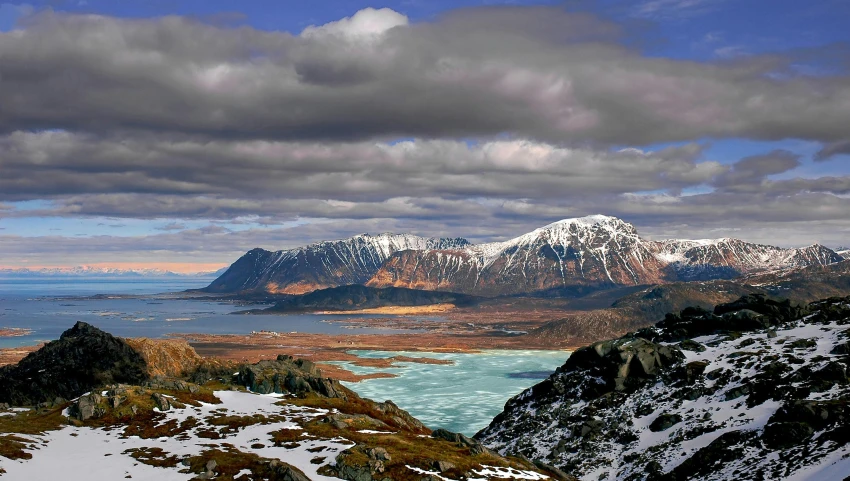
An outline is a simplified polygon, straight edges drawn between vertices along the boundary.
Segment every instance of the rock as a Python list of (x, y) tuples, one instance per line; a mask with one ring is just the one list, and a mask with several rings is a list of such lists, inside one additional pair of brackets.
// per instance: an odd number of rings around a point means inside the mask
[(281, 464), (275, 468), (276, 479), (283, 481), (312, 481), (304, 473), (291, 466)]
[(664, 431), (679, 423), (681, 423), (683, 420), (682, 416), (678, 414), (669, 414), (665, 413), (660, 415), (651, 423), (649, 427), (650, 431), (655, 432), (659, 432)]
[(444, 429), (438, 429), (433, 431), (431, 436), (436, 439), (442, 439), (453, 443), (459, 447), (465, 447), (470, 449), (470, 453), (474, 455), (491, 452), (482, 443), (476, 440), (459, 433), (454, 433)]
[(392, 459), (390, 455), (385, 448), (381, 447), (374, 447), (376, 448), (371, 448), (366, 451), (366, 453), (369, 457), (371, 459), (383, 461), (388, 461)]
[(151, 396), (154, 402), (156, 407), (161, 411), (166, 411), (171, 408), (171, 404), (169, 399), (161, 394), (157, 393), (153, 393)]
[(237, 376), (237, 382), (244, 385), (252, 391), (262, 394), (277, 393), (291, 393), (302, 397), (310, 392), (326, 397), (347, 399), (348, 391), (340, 385), (338, 381), (321, 377), (321, 372), (312, 362), (304, 360), (295, 360), (290, 356), (279, 356), (275, 361), (267, 360), (261, 361), (255, 364), (242, 367)]
[(641, 338), (625, 337), (616, 340), (599, 342), (588, 347), (577, 349), (557, 372), (587, 371), (588, 375), (596, 376), (605, 383), (586, 392), (586, 399), (592, 399), (612, 390), (619, 391), (632, 391), (646, 383), (649, 379), (653, 378), (664, 369), (679, 363), (686, 357), (677, 347), (658, 344)]
[(103, 400), (102, 396), (96, 393), (92, 393), (80, 397), (70, 408), (69, 413), (71, 416), (81, 421), (98, 418), (104, 415), (105, 411), (100, 405)]
[(809, 424), (802, 422), (780, 422), (778, 423), (768, 424), (764, 429), (762, 439), (765, 445), (772, 449), (786, 449), (802, 443), (809, 439), (814, 433), (813, 429)]
[(451, 470), (456, 468), (455, 464), (445, 461), (438, 460), (432, 463), (432, 468), (441, 473), (444, 473)]
[(703, 352), (707, 349), (703, 345), (691, 339), (687, 339), (678, 343), (678, 347), (684, 351), (699, 352)]
[(59, 340), (50, 342), (17, 363), (0, 368), (0, 401), (13, 405), (32, 406), (44, 402), (53, 402), (56, 398), (73, 399), (102, 386), (118, 383), (139, 384), (148, 379), (147, 364), (143, 357), (123, 340), (83, 322), (77, 322), (74, 327), (64, 332)]
[(214, 460), (210, 460), (206, 463), (205, 468), (207, 472), (214, 472), (218, 466), (216, 461)]

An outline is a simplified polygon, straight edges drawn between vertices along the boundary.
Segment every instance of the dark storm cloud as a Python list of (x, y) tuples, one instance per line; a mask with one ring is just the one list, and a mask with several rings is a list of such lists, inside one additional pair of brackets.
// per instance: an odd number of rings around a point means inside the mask
[[(695, 144), (649, 152), (628, 149), (616, 152), (567, 148), (531, 141), (494, 141), (471, 145), (463, 142), (442, 140), (400, 142), (392, 145), (370, 142), (321, 144), (317, 143), (254, 141), (168, 141), (157, 138), (107, 139), (65, 132), (15, 133), (0, 137), (0, 200), (21, 200), (68, 196), (66, 213), (151, 217), (173, 215), (217, 217), (215, 208), (226, 214), (257, 209), (262, 213), (264, 204), (278, 209), (284, 198), (291, 204), (290, 212), (301, 206), (296, 199), (329, 199), (347, 202), (382, 202), (395, 197), (458, 197), (551, 198), (684, 188), (705, 183), (726, 169), (715, 162), (699, 162), (702, 149)], [(108, 212), (103, 203), (126, 204), (126, 210)], [(156, 194), (141, 202), (130, 194)], [(77, 200), (78, 195), (111, 195)]]
[(846, 140), (826, 144), (821, 150), (817, 152), (814, 158), (815, 161), (825, 161), (837, 155), (846, 154), (850, 154), (850, 140)]
[(617, 25), (586, 14), (570, 14), (555, 7), (473, 8), (449, 13), (431, 23), (405, 25), (397, 13), (386, 10), (364, 12), (369, 31), (352, 22), (315, 28), (302, 35), (224, 27), (176, 17), (148, 20), (130, 20), (96, 16), (71, 16), (47, 12), (28, 18), (23, 29), (0, 35), (0, 130), (65, 129), (95, 133), (141, 131), (249, 138), (329, 140), (406, 137), (478, 137), (505, 133), (557, 143), (576, 141), (635, 145), (706, 137), (799, 138), (830, 142), (842, 140), (850, 120), (850, 82), (843, 76), (806, 77), (793, 74), (788, 57), (748, 57), (727, 63), (705, 63), (645, 57), (622, 44), (630, 34)]
[(780, 174), (801, 166), (800, 155), (784, 150), (777, 150), (766, 154), (747, 157), (735, 163), (730, 170), (717, 178), (713, 185), (725, 190), (759, 189), (761, 184), (771, 175)]

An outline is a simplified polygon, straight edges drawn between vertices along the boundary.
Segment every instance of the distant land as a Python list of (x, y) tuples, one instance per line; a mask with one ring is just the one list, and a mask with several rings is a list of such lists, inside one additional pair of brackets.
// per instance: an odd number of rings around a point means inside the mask
[(187, 273), (153, 268), (135, 268), (129, 269), (123, 268), (80, 266), (72, 267), (17, 268), (0, 268), (0, 277), (7, 278), (48, 278), (71, 277), (87, 277), (91, 278), (100, 277), (133, 277), (150, 278), (193, 277), (217, 277), (224, 273), (228, 268), (223, 268), (216, 271), (211, 271)]

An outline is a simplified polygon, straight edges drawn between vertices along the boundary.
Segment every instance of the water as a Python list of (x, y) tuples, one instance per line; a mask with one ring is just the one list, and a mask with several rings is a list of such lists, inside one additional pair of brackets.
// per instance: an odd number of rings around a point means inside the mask
[[(171, 333), (243, 334), (261, 330), (336, 334), (353, 332), (341, 324), (322, 322), (327, 319), (354, 319), (375, 316), (337, 315), (230, 315), (235, 311), (258, 307), (213, 301), (188, 299), (160, 294), (204, 287), (210, 283), (210, 278), (181, 278), (163, 279), (78, 279), (0, 279), (0, 327), (32, 329), (33, 333), (20, 337), (0, 338), (0, 347), (17, 347), (56, 339), (78, 320), (85, 321), (117, 336), (162, 338)], [(398, 374), (396, 378), (374, 379), (347, 385), (363, 396), (377, 400), (390, 399), (432, 428), (443, 428), (471, 435), (487, 425), (509, 398), (543, 379), (566, 360), (568, 353), (561, 351), (519, 351), (491, 350), (480, 353), (446, 353), (353, 351), (357, 356), (379, 358), (400, 355), (451, 360), (453, 365), (438, 365), (415, 363), (398, 363), (397, 367), (384, 369), (355, 366), (344, 362), (337, 363), (358, 374), (386, 371)], [(356, 330), (358, 334), (377, 334), (399, 332), (395, 330), (363, 328)], [(422, 318), (423, 322), (438, 318)]]
[(360, 357), (371, 358), (384, 358), (399, 355), (414, 357), (425, 357), (454, 361), (453, 365), (424, 364), (408, 362), (398, 363), (396, 368), (376, 368), (356, 366), (347, 362), (336, 363), (358, 374), (367, 374), (377, 372), (391, 372), (399, 377), (364, 380), (358, 383), (343, 383), (364, 397), (376, 400), (390, 399), (432, 429), (443, 428), (471, 436), (488, 425), (493, 418), (501, 412), (506, 401), (515, 395), (546, 378), (567, 359), (570, 353), (563, 351), (519, 350), (489, 350), (479, 353), (438, 353), (371, 351), (350, 351)]
[[(33, 330), (29, 335), (14, 337), (0, 337), (0, 347), (13, 347), (29, 345), (56, 339), (78, 321), (86, 322), (120, 337), (140, 337), (161, 338), (175, 333), (243, 334), (262, 330), (289, 332), (343, 334), (353, 332), (338, 323), (322, 322), (328, 319), (353, 319), (371, 317), (354, 315), (334, 316), (308, 314), (290, 315), (231, 315), (237, 311), (262, 307), (258, 305), (247, 306), (224, 302), (179, 298), (158, 294), (203, 287), (209, 284), (210, 278), (142, 279), (51, 279), (45, 280), (0, 279), (0, 328), (24, 328)], [(399, 331), (384, 329), (358, 328), (356, 333), (379, 334)]]

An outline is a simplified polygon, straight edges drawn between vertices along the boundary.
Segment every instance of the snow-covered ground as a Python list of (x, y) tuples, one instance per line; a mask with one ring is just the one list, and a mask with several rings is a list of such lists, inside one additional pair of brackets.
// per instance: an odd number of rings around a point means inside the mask
[[(143, 439), (136, 436), (125, 436), (122, 428), (67, 427), (40, 435), (14, 435), (30, 441), (36, 449), (31, 449), (32, 460), (11, 460), (0, 456), (1, 480), (6, 481), (50, 480), (111, 481), (125, 479), (159, 481), (184, 481), (196, 477), (198, 473), (180, 473), (186, 468), (179, 464), (176, 468), (156, 467), (142, 463), (129, 455), (128, 449), (161, 448), (166, 456), (185, 458), (199, 455), (205, 451), (218, 448), (224, 450), (231, 446), (241, 452), (282, 461), (298, 468), (314, 481), (333, 480), (337, 479), (317, 474), (321, 467), (334, 461), (339, 452), (353, 446), (352, 442), (343, 438), (319, 439), (303, 433), (296, 443), (275, 446), (270, 433), (284, 429), (302, 430), (298, 422), (329, 414), (328, 410), (301, 407), (288, 404), (276, 404), (284, 398), (280, 395), (263, 395), (234, 391), (218, 391), (214, 393), (223, 404), (202, 404), (198, 407), (173, 408), (164, 412), (159, 426), (173, 420), (179, 424), (193, 417), (199, 424), (180, 436)], [(208, 424), (208, 418), (227, 416), (248, 416), (258, 414), (274, 418), (276, 422), (246, 426), (232, 432), (221, 432), (219, 426)], [(473, 481), (487, 481), (491, 479), (521, 479), (532, 480), (549, 479), (540, 474), (504, 468), (482, 466)], [(199, 436), (200, 432), (211, 428), (220, 431), (221, 439), (212, 439)], [(251, 479), (249, 470), (243, 470), (244, 479)]]

